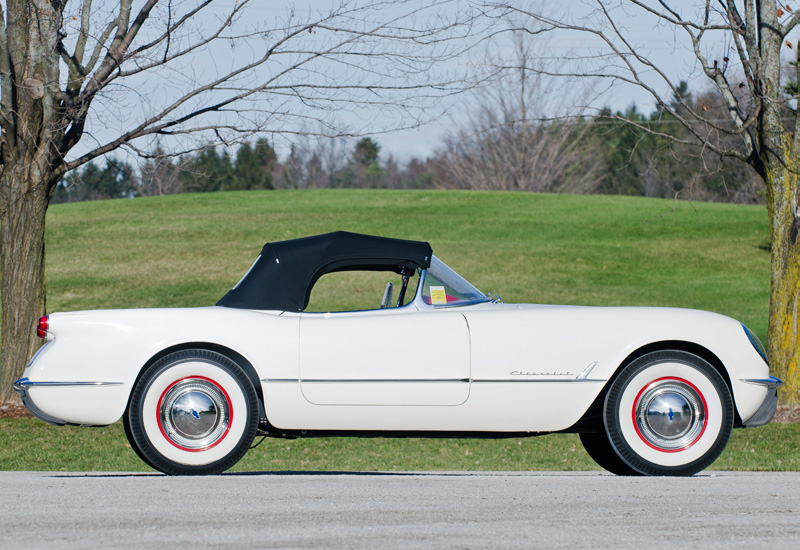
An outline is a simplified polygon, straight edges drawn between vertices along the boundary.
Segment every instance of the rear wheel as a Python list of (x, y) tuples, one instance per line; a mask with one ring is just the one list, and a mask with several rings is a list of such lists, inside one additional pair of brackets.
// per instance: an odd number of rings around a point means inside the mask
[(258, 425), (258, 402), (255, 390), (244, 371), (230, 359), (216, 352), (195, 349), (177, 352), (164, 357), (149, 367), (134, 387), (126, 420), (126, 429), (131, 445), (144, 461), (156, 469), (171, 475), (207, 475), (220, 473), (233, 466), (245, 453), (253, 441)]
[(122, 419), (123, 423), (124, 431), (127, 439), (132, 449), (140, 459), (153, 469), (157, 469), (149, 460), (145, 454), (141, 450), (133, 437), (132, 432), (130, 426), (129, 414), (124, 414)]
[(609, 444), (622, 462), (640, 474), (664, 476), (686, 476), (695, 474), (711, 465), (725, 448), (733, 427), (733, 404), (730, 392), (722, 376), (708, 363), (700, 357), (683, 351), (672, 350), (649, 353), (639, 358), (624, 368), (607, 393), (604, 405), (604, 425)]

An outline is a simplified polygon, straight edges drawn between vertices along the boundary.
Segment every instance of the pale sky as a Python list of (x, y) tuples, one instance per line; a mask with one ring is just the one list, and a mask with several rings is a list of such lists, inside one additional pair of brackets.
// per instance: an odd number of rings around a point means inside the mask
[[(259, 56), (259, 37), (251, 43), (220, 43), (172, 70), (124, 80), (124, 85), (109, 88), (97, 104), (98, 109), (88, 125), (87, 135), (71, 156), (78, 155), (106, 140), (121, 128), (128, 128), (151, 110), (179, 95), (195, 82), (217, 71), (224, 71), (239, 61)], [(614, 0), (608, 4), (615, 21), (638, 52), (650, 58), (676, 84), (681, 79), (689, 81), (691, 91), (698, 92), (711, 88), (708, 80), (702, 73), (684, 32), (667, 26), (623, 1)], [(382, 145), (381, 159), (392, 155), (401, 162), (413, 157), (424, 158), (433, 154), (446, 133), (456, 128), (472, 98), (468, 93), (450, 97), (422, 113), (432, 117), (445, 113), (435, 121), (418, 129), (376, 134), (372, 136)], [(561, 108), (586, 102), (591, 109), (606, 106), (621, 110), (634, 103), (646, 114), (654, 108), (654, 100), (649, 94), (634, 86), (596, 79), (557, 84)], [(599, 38), (567, 31), (557, 31), (532, 38), (538, 61), (566, 71), (569, 66), (561, 58), (584, 58), (584, 66), (598, 67), (597, 55), (609, 49)], [(265, 28), (284, 18), (293, 7), (297, 18), (339, 4), (333, 0), (307, 0), (292, 2), (253, 2), (239, 28), (256, 29)], [(365, 136), (370, 129), (408, 124), (410, 119), (401, 119), (402, 110), (340, 109), (336, 106), (328, 111)], [(466, 56), (448, 62), (444, 69), (456, 73), (467, 71), (486, 63), (487, 55), (502, 60), (511, 58), (512, 42), (505, 34), (483, 44)], [(543, 1), (534, 4), (552, 10), (552, 18), (584, 22), (596, 4), (590, 0), (562, 0), (557, 2)], [(330, 85), (340, 73), (343, 81), (368, 77), (343, 63), (326, 74), (324, 66), (319, 65), (306, 72), (303, 78), (318, 78)], [(721, 33), (718, 37), (708, 37), (704, 44), (704, 52), (711, 59), (736, 58), (732, 46)], [(637, 68), (648, 82), (668, 99), (669, 91), (657, 74), (639, 64)], [(466, 0), (443, 0), (436, 3), (437, 9), (453, 13), (476, 5)], [(270, 129), (299, 128), (299, 121), (291, 116), (273, 118)], [(306, 37), (301, 46), (311, 49), (332, 39), (322, 32)], [(276, 107), (304, 115), (307, 109), (292, 97)], [(75, 19), (66, 21), (66, 30), (74, 32), (78, 28), (80, 3), (74, 3)], [(362, 14), (367, 18), (379, 19), (393, 14), (391, 3), (382, 11)], [(263, 70), (274, 71), (295, 59), (289, 54)], [(692, 18), (690, 2), (676, 0), (675, 5), (688, 11), (681, 16)], [(110, 13), (118, 3), (101, 1), (94, 5)], [(278, 138), (276, 144), (279, 154), (288, 151), (287, 141)], [(257, 74), (251, 78), (244, 78), (237, 84), (244, 86), (261, 78)], [(218, 15), (233, 3), (221, 1)], [(149, 137), (137, 142), (137, 146), (147, 149)], [(210, 24), (215, 21), (212, 13), (201, 23)], [(427, 4), (426, 0), (414, 0), (412, 7)], [(253, 105), (252, 118), (257, 118), (257, 100)], [(435, 11), (422, 11), (421, 18)], [(521, 19), (531, 29), (531, 20)], [(382, 67), (373, 67), (373, 73), (382, 71)], [(274, 101), (268, 105), (274, 109)]]

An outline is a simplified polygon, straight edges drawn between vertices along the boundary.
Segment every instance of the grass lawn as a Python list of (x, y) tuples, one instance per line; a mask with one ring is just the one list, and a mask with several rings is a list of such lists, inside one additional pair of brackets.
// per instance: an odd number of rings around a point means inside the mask
[[(629, 197), (548, 195), (502, 192), (345, 190), (216, 193), (55, 205), (46, 218), (48, 303), (49, 312), (102, 308), (204, 306), (214, 304), (248, 269), (265, 242), (342, 230), (429, 241), (437, 255), (482, 290), (501, 295), (506, 302), (606, 305), (656, 305), (705, 309), (729, 315), (746, 323), (762, 338), (766, 337), (769, 282), (767, 215), (764, 207), (657, 200)], [(516, 440), (372, 440), (350, 439), (268, 440), (238, 463), (236, 470), (441, 470), (596, 469), (573, 434)], [(0, 420), (0, 469), (59, 470), (147, 470), (127, 445), (120, 425), (93, 429), (52, 427), (31, 419)], [(714, 469), (798, 470), (798, 423), (737, 431)]]
[(736, 317), (765, 338), (768, 308), (769, 268), (767, 217), (763, 207), (669, 201), (626, 197), (530, 194), (502, 192), (348, 190), (213, 193), (55, 205), (47, 215), (47, 247), (48, 312), (101, 308), (202, 306), (214, 304), (248, 269), (265, 242), (342, 230), (429, 241), (435, 254), (482, 290), (501, 295), (506, 302), (606, 305), (657, 305), (706, 309)]
[[(399, 439), (315, 438), (288, 440), (267, 438), (262, 444), (249, 452), (231, 471), (379, 471), (480, 470), (504, 471), (545, 470), (600, 470), (584, 450), (576, 434), (555, 434), (540, 437), (493, 440), (458, 439)], [(101, 428), (54, 427), (34, 419), (0, 419), (0, 470), (79, 471), (153, 471), (136, 456), (127, 443), (121, 423)], [(787, 424), (771, 424), (763, 428), (735, 430), (725, 451), (709, 470), (800, 471), (800, 423)]]

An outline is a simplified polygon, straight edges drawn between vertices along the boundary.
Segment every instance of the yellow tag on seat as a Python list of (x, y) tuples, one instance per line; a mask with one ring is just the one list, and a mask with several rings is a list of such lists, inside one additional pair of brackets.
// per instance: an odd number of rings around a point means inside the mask
[(430, 286), (431, 296), (431, 304), (437, 305), (446, 304), (447, 302), (447, 298), (444, 286)]

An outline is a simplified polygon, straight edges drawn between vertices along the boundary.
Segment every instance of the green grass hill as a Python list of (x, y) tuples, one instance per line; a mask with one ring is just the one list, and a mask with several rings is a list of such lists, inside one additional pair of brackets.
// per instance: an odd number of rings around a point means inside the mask
[[(502, 192), (344, 190), (213, 193), (55, 205), (47, 217), (48, 312), (102, 308), (212, 306), (245, 273), (266, 241), (282, 240), (339, 230), (430, 241), (435, 254), (482, 290), (500, 294), (506, 302), (672, 306), (705, 309), (739, 318), (764, 338), (767, 325), (769, 277), (767, 217), (765, 207), (658, 200), (631, 197), (527, 194)], [(235, 470), (452, 470), (597, 469), (574, 434), (515, 440), (334, 439), (270, 440), (246, 455)], [(59, 428), (31, 419), (0, 419), (0, 468), (36, 470), (148, 470), (127, 445), (120, 422), (107, 428)], [(765, 428), (735, 431), (729, 446), (711, 469), (797, 470), (800, 466), (798, 424), (774, 424)]]
[(500, 192), (352, 190), (316, 190), (213, 193), (53, 205), (47, 216), (47, 258), (48, 312), (101, 308), (202, 306), (214, 304), (248, 270), (264, 243), (339, 230), (430, 241), (435, 254), (482, 290), (501, 295), (505, 302), (672, 306), (705, 309), (726, 314), (743, 321), (763, 337), (766, 332), (769, 280), (767, 216), (764, 207), (672, 201), (613, 196), (555, 195)]

